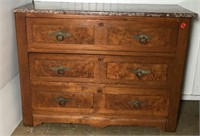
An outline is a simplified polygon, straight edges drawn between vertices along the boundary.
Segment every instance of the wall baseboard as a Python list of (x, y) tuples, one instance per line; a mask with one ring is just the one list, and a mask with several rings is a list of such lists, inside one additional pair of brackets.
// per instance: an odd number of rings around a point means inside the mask
[(200, 101), (200, 95), (187, 95), (183, 94), (182, 96), (182, 100), (187, 100)]

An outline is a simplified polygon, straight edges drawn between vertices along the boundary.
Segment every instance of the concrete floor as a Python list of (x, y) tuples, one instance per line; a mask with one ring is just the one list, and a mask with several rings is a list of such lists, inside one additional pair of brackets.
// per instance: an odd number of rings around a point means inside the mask
[(105, 128), (101, 129), (90, 127), (89, 125), (69, 124), (43, 124), (36, 127), (31, 127), (23, 126), (22, 122), (20, 124), (13, 133), (12, 136), (54, 136), (75, 135), (86, 135), (90, 136), (99, 135), (147, 135), (199, 135), (199, 102), (195, 101), (182, 101), (181, 104), (180, 120), (179, 121), (177, 131), (172, 133), (170, 132), (163, 132), (157, 128), (145, 127), (122, 126), (109, 126)]

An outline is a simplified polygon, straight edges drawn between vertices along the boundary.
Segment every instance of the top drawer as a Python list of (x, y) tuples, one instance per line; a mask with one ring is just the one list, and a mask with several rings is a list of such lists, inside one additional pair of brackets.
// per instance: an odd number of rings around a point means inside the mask
[(159, 18), (155, 19), (149, 18), (139, 18), (121, 19), (117, 18), (112, 20), (100, 19), (97, 20), (93, 19), (82, 18), (78, 19), (62, 19), (40, 18), (27, 18), (27, 29), (28, 45), (30, 50), (31, 48), (38, 49), (53, 49), (62, 50), (64, 49), (69, 50), (74, 49), (83, 50), (118, 51), (133, 51), (156, 52), (174, 52), (176, 49), (177, 35), (178, 37), (179, 21), (176, 19), (167, 19)]
[(95, 41), (94, 34), (95, 31), (94, 26), (94, 22), (92, 21), (87, 20), (69, 19), (48, 19), (32, 18), (34, 19), (28, 18), (27, 20), (28, 44), (31, 45), (35, 46), (49, 44), (54, 44), (50, 46), (55, 46), (56, 48), (55, 44), (63, 44), (61, 45), (68, 44), (90, 44), (88, 45), (94, 44), (94, 39)]

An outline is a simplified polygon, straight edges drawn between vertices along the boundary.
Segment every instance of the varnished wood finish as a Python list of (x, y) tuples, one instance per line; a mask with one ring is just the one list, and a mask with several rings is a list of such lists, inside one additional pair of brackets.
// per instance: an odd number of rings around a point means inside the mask
[(165, 112), (167, 111), (168, 103), (168, 98), (163, 98), (166, 96), (160, 97), (162, 96), (145, 96), (125, 94), (124, 95), (120, 94), (107, 94), (106, 97), (106, 109), (121, 110), (131, 110), (131, 112), (135, 110), (155, 112), (163, 111)]
[[(33, 109), (42, 108), (46, 108), (49, 110), (50, 108), (92, 108), (93, 106), (93, 94), (90, 94), (82, 92), (75, 93), (69, 92), (59, 92), (58, 87), (57, 88), (53, 90), (58, 90), (58, 91), (54, 92), (48, 91), (39, 91), (34, 88), (31, 89), (34, 91), (32, 98), (33, 105)], [(61, 100), (59, 101), (59, 98), (62, 99), (62, 98), (68, 100), (62, 105), (60, 104)], [(51, 88), (50, 88), (51, 90), (53, 89)], [(71, 109), (67, 109), (69, 110)]]
[(15, 21), (16, 26), (17, 42), (18, 48), (18, 52), (19, 70), (20, 74), (21, 90), (22, 103), (23, 115), (23, 123), (26, 125), (33, 125), (33, 120), (31, 104), (32, 102), (30, 101), (31, 97), (30, 81), (29, 75), (30, 75), (28, 62), (29, 64), (28, 57), (27, 45), (26, 30), (26, 23), (25, 18), (26, 20), (26, 15), (22, 13), (15, 13), (15, 17), (16, 23)]
[[(134, 50), (134, 48), (144, 48), (152, 50), (157, 48), (161, 51), (166, 52), (171, 51), (175, 51), (176, 46), (177, 32), (178, 31), (177, 27), (178, 23), (172, 22), (152, 22), (148, 22), (145, 18), (141, 20), (125, 21), (110, 21), (110, 25), (108, 28), (108, 45), (118, 46), (115, 48), (122, 46), (123, 48), (127, 48), (127, 50)], [(139, 35), (145, 35), (149, 37), (149, 38), (146, 43), (142, 44), (138, 38)]]
[[(57, 19), (51, 20), (53, 19), (42, 19), (42, 20), (39, 18), (31, 19), (29, 18), (25, 21), (27, 21), (27, 28), (28, 33), (31, 33), (28, 36), (28, 42), (30, 45), (30, 46), (35, 43), (36, 44), (94, 44), (94, 26), (92, 21), (85, 20), (79, 21), (81, 20), (77, 20), (69, 19), (70, 20)], [(68, 33), (67, 34), (63, 41), (58, 41), (56, 38), (56, 36), (58, 32), (64, 33)]]
[[(176, 48), (177, 37), (178, 29), (178, 20), (175, 18), (171, 18), (166, 22), (164, 18), (159, 20), (155, 22), (155, 19), (151, 18), (130, 18), (120, 19), (119, 17), (113, 19), (117, 21), (102, 17), (102, 19), (90, 17), (79, 16), (81, 19), (74, 19), (73, 17), (68, 19), (61, 19), (35, 18), (26, 18), (27, 23), (28, 41), (28, 45), (29, 49), (44, 49), (48, 48), (57, 49), (65, 49), (67, 50), (72, 49), (93, 50), (106, 51), (104, 50), (127, 51), (134, 51), (157, 52), (174, 52)], [(61, 41), (56, 39), (58, 32), (65, 33), (69, 34), (71, 36), (67, 36)], [(144, 44), (140, 43), (140, 35), (144, 35), (149, 36), (147, 40)]]
[[(163, 64), (164, 65), (156, 64), (143, 64), (131, 63), (119, 63), (121, 64), (113, 63), (109, 63), (107, 66), (107, 78), (112, 79), (117, 79), (134, 80), (166, 80), (167, 76), (167, 65)], [(149, 73), (142, 75), (139, 77), (138, 77), (136, 72), (135, 73), (133, 72), (138, 70), (138, 69), (147, 70), (151, 73)]]
[[(55, 81), (66, 80), (74, 79), (74, 80), (78, 79), (84, 82), (84, 80), (91, 79), (95, 78), (94, 77), (95, 67), (95, 61), (97, 61), (97, 57), (95, 55), (94, 57), (85, 55), (80, 56), (74, 55), (66, 55), (48, 54), (50, 55), (44, 54), (30, 54), (30, 66), (31, 78), (32, 80), (40, 78), (47, 79)], [(59, 70), (63, 70), (61, 71), (59, 73)]]
[(54, 115), (50, 117), (51, 114), (46, 114), (36, 113), (38, 114), (33, 114), (34, 120), (34, 125), (38, 125), (42, 123), (42, 122), (53, 123), (74, 123), (85, 124), (89, 124), (94, 127), (102, 128), (108, 126), (108, 124), (111, 125), (120, 125), (145, 126), (149, 126), (150, 123), (152, 125), (150, 126), (161, 128), (159, 129), (165, 130), (165, 125), (166, 119), (160, 118), (156, 118), (152, 117), (148, 118), (142, 117), (137, 118), (137, 117), (132, 118), (130, 117), (125, 117), (119, 116), (113, 117), (99, 115), (99, 116), (94, 114), (92, 115), (85, 116), (83, 115), (70, 114), (58, 115), (54, 114)]
[(177, 126), (180, 101), (182, 87), (184, 76), (185, 61), (187, 54), (188, 45), (190, 28), (190, 18), (183, 18), (182, 20), (181, 18), (181, 23), (183, 22), (187, 24), (187, 27), (184, 29), (179, 28), (179, 35), (177, 45), (177, 50), (175, 58), (173, 65), (174, 69), (177, 69), (173, 71), (173, 75), (174, 77), (172, 81), (171, 94), (172, 97), (170, 99), (169, 111), (169, 115), (168, 120), (166, 126), (166, 131), (175, 131)]
[[(38, 125), (45, 122), (56, 123), (74, 123), (87, 124), (97, 127), (105, 127), (109, 125), (125, 125), (148, 126), (158, 127), (164, 130), (171, 131), (175, 131), (177, 125), (179, 104), (180, 99), (187, 45), (189, 34), (190, 18), (140, 17), (116, 16), (75, 15), (28, 13), (16, 13), (16, 21), (20, 70), (22, 99), (24, 118), (24, 124), (29, 125)], [(181, 23), (185, 23), (187, 28), (180, 28)], [(145, 35), (147, 39), (141, 39), (137, 37)], [(60, 32), (62, 36), (59, 37)]]

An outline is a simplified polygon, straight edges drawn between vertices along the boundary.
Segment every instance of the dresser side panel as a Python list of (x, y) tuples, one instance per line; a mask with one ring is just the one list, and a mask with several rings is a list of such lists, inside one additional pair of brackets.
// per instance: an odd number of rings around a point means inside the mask
[[(187, 55), (187, 50), (189, 38), (190, 28), (190, 18), (182, 18), (180, 21), (180, 25), (179, 29), (177, 47), (176, 52), (175, 59), (172, 65), (173, 65), (174, 70), (172, 71), (172, 75), (174, 75), (174, 77), (171, 83), (172, 83), (171, 92), (171, 96), (170, 100), (169, 109), (168, 121), (166, 125), (166, 131), (175, 131), (177, 126), (179, 112), (180, 100), (183, 82), (184, 74), (185, 62)], [(180, 26), (184, 24), (184, 25), (186, 27)]]
[(29, 75), (29, 67), (27, 46), (27, 42), (26, 37), (27, 37), (26, 28), (26, 24), (25, 17), (26, 19), (26, 14), (22, 13), (15, 13), (16, 28), (17, 38), (18, 49), (19, 67), (20, 76), (21, 92), (22, 99), (23, 117), (23, 123), (26, 125), (32, 125), (33, 123), (32, 113), (31, 104), (31, 93), (29, 81), (30, 80)]

